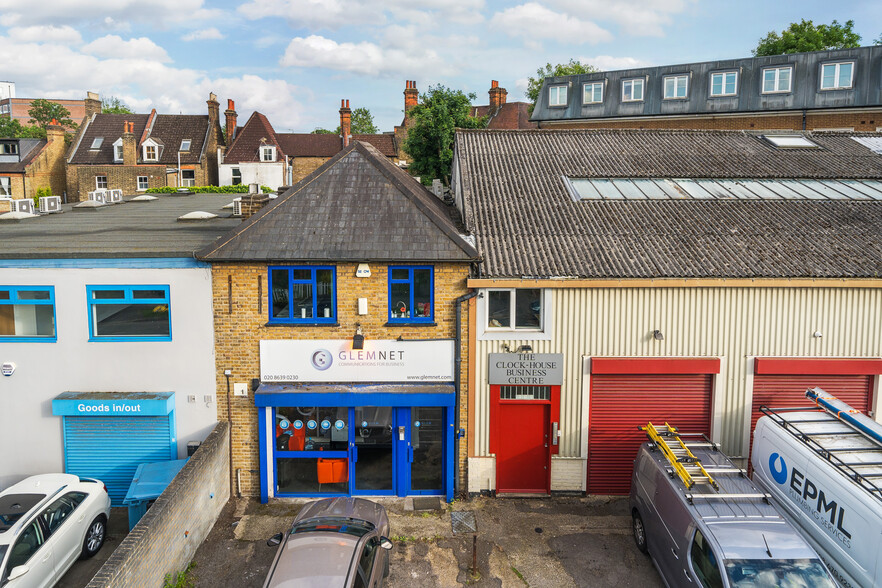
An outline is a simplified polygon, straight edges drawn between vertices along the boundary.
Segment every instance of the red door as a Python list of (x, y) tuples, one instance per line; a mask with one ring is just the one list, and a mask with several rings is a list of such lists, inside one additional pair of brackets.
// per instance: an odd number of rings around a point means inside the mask
[(497, 493), (549, 493), (550, 489), (549, 412), (550, 404), (513, 401), (500, 404), (500, 416), (499, 444), (496, 454), (497, 482)]

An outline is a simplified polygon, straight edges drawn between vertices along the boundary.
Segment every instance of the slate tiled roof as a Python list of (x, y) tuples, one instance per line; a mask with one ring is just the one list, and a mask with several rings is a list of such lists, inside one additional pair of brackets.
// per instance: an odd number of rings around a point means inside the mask
[(529, 103), (521, 102), (506, 102), (501, 108), (497, 109), (495, 113), (491, 112), (490, 105), (472, 107), (471, 116), (477, 117), (490, 116), (487, 123), (487, 129), (532, 129), (537, 128), (537, 123), (530, 121)]
[[(234, 194), (198, 194), (190, 196), (158, 195), (158, 200), (144, 203), (126, 202), (86, 211), (74, 210), (68, 205), (63, 205), (64, 213), (47, 215), (18, 222), (0, 221), (0, 259), (58, 258), (107, 258), (192, 257), (194, 252), (211, 243), (230, 229), (240, 224), (241, 220), (222, 207), (232, 201)], [(178, 217), (193, 211), (203, 211), (217, 214), (218, 218), (205, 221), (180, 222)]]
[(0, 172), (7, 173), (21, 173), (25, 172), (28, 165), (39, 155), (42, 150), (49, 142), (45, 139), (27, 139), (23, 138), (18, 140), (20, 161), (16, 162), (0, 162)]
[(422, 262), (467, 262), (477, 259), (477, 252), (463, 237), (449, 217), (447, 207), (413, 178), (393, 164), (371, 145), (356, 141), (220, 240), (199, 252), (196, 257), (209, 261), (305, 262), (376, 261)]
[[(123, 114), (97, 114), (89, 123), (69, 163), (76, 165), (109, 165), (114, 163), (113, 143), (123, 136), (124, 121), (133, 122), (136, 141), (151, 138), (162, 146), (158, 162), (145, 162), (177, 166), (178, 150), (183, 139), (191, 139), (190, 151), (181, 153), (181, 164), (199, 164), (208, 129), (209, 121), (208, 115), (155, 115), (152, 128), (147, 128), (151, 115)], [(99, 149), (93, 150), (91, 146), (95, 137), (103, 137), (103, 141)], [(138, 163), (143, 163), (142, 156), (141, 143), (137, 144)]]
[(456, 134), (456, 154), (467, 229), (473, 233), (484, 261), (479, 268), (483, 277), (664, 278), (877, 278), (882, 275), (882, 202), (841, 200), (789, 201), (702, 200), (626, 201), (574, 201), (566, 187), (564, 177), (701, 178), (882, 178), (882, 157), (850, 138), (855, 134), (808, 134), (821, 150), (777, 150), (763, 139), (745, 132), (705, 131), (629, 131), (607, 130), (555, 131), (461, 131)]
[(266, 117), (258, 112), (254, 112), (243, 127), (238, 131), (232, 144), (224, 157), (226, 163), (259, 162), (259, 147), (265, 138), (267, 145), (274, 145), (284, 154), (288, 153), (280, 143), (272, 126)]

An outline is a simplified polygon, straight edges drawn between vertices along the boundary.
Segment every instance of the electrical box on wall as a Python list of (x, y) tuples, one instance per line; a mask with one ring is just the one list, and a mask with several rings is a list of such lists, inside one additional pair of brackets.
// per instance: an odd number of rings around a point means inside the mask
[(367, 298), (358, 298), (358, 315), (368, 315), (368, 307)]
[(248, 383), (233, 383), (233, 391), (235, 396), (248, 396)]

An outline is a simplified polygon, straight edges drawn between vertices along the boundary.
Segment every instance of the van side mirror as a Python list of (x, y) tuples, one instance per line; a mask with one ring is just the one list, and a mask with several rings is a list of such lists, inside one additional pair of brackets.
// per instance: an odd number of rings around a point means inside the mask
[(277, 534), (273, 536), (269, 539), (267, 541), (267, 546), (277, 546), (281, 543), (283, 538), (283, 534), (281, 533), (277, 533)]
[(385, 537), (380, 537), (380, 547), (381, 547), (386, 550), (390, 550), (394, 547), (392, 541)]
[(6, 581), (11, 581), (16, 579), (28, 573), (30, 568), (26, 565), (20, 565), (12, 569)]

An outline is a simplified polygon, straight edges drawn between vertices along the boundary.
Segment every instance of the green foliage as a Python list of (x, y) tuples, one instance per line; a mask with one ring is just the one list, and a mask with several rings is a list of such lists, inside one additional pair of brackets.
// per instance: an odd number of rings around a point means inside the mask
[(551, 77), (589, 73), (593, 73), (599, 71), (597, 68), (589, 64), (584, 64), (571, 58), (568, 63), (552, 65), (548, 63), (542, 68), (537, 69), (537, 77), (528, 77), (528, 83), (525, 95), (531, 103), (530, 111), (531, 113), (539, 96), (543, 82), (546, 77)]
[[(244, 184), (237, 185), (215, 186), (207, 186), (187, 187), (186, 190), (193, 193), (217, 193), (221, 194), (232, 193), (236, 194), (249, 192), (249, 186)], [(158, 194), (164, 194), (177, 193), (179, 188), (172, 186), (163, 186), (165, 187), (151, 188), (147, 189), (145, 193)], [(261, 186), (260, 188), (263, 193), (273, 193), (276, 191), (267, 186)]]
[(132, 110), (119, 98), (113, 96), (109, 96), (102, 99), (101, 113), (120, 114), (134, 114)]
[(4, 117), (0, 117), (0, 138), (46, 138), (46, 131), (39, 127), (23, 126), (18, 120)]
[(196, 566), (196, 562), (191, 562), (183, 571), (172, 574), (166, 574), (163, 588), (195, 588), (196, 584), (196, 578), (194, 577), (193, 570)]
[(843, 26), (834, 19), (830, 25), (822, 24), (815, 26), (812, 21), (803, 19), (800, 23), (791, 23), (789, 27), (780, 33), (771, 31), (759, 41), (757, 46), (752, 52), (754, 56), (765, 56), (836, 49), (856, 48), (860, 46), (861, 35), (853, 31), (854, 21), (849, 19)]
[(475, 99), (475, 94), (466, 94), (459, 90), (451, 90), (440, 84), (429, 88), (428, 92), (421, 97), (421, 102), (412, 108), (409, 113), (413, 123), (409, 128), (407, 138), (403, 146), (404, 150), (413, 159), (408, 169), (412, 175), (419, 176), (424, 184), (429, 185), (434, 178), (441, 179), (444, 184), (449, 185), (449, 178), (453, 157), (454, 134), (456, 128), (484, 128), (486, 124), (486, 117), (470, 117), (471, 101)]
[(28, 111), (32, 123), (44, 130), (49, 126), (54, 119), (60, 125), (71, 128), (76, 128), (77, 124), (70, 118), (70, 112), (62, 106), (44, 99), (37, 99), (32, 101), (31, 106)]
[[(351, 113), (351, 134), (376, 134), (380, 132), (374, 123), (373, 117), (369, 109), (365, 108), (356, 108)], [(340, 133), (339, 126), (337, 132)]]
[(339, 134), (339, 126), (337, 132), (322, 128), (317, 128), (312, 131), (311, 134)]

